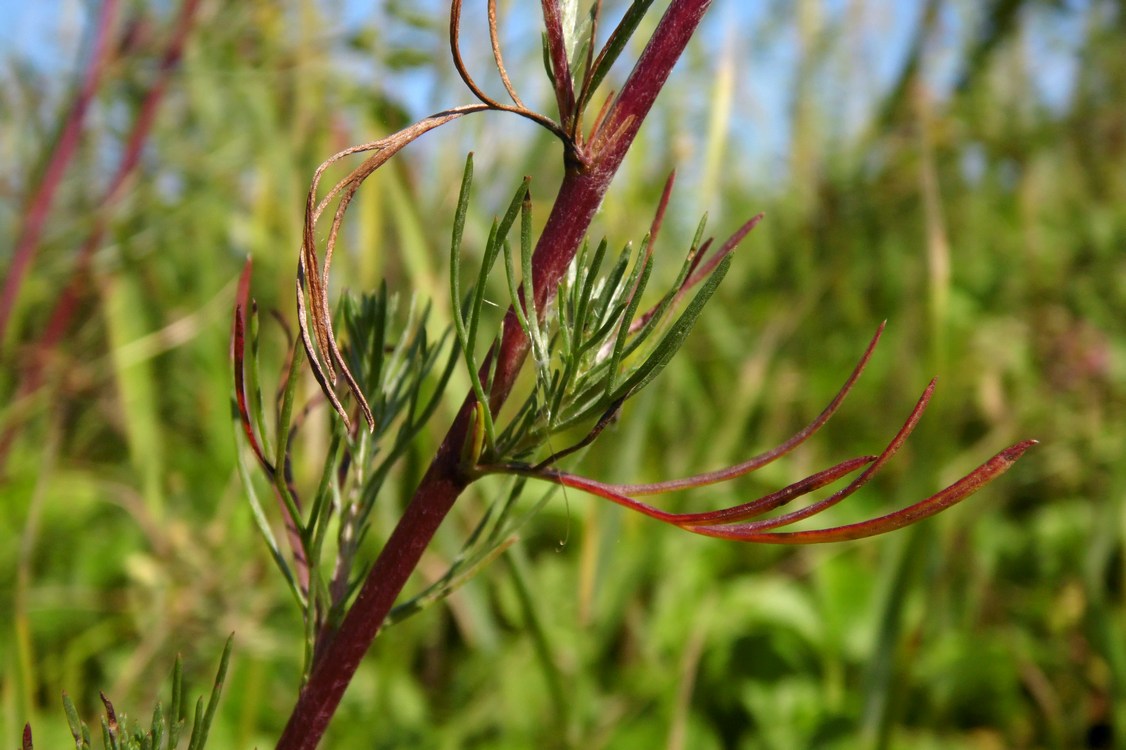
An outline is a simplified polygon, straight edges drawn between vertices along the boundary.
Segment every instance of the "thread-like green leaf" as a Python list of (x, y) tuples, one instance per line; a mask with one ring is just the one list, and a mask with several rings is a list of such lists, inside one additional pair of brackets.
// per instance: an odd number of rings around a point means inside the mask
[(83, 731), (86, 725), (81, 720), (73, 703), (68, 695), (65, 691), (62, 698), (64, 710), (70, 730), (75, 742), (76, 750), (84, 750), (83, 737)]
[(534, 276), (532, 264), (534, 249), (531, 234), (531, 200), (526, 198), (521, 207), (521, 261), (522, 281), (529, 333), (532, 343), (534, 356), (541, 372), (548, 366), (548, 352), (540, 326), (540, 320), (535, 297)]
[(257, 430), (257, 436), (265, 456), (272, 453), (266, 428), (266, 410), (264, 406), (260, 383), (259, 338), (260, 322), (257, 305), (252, 299), (247, 318), (247, 336), (250, 342), (251, 354), (246, 361), (246, 366), (244, 371), (249, 405)]
[[(225, 644), (207, 705), (205, 710), (202, 696), (197, 699), (193, 723), (188, 746), (188, 750), (202, 750), (205, 746), (226, 678), (233, 642), (233, 634), (231, 634)], [(170, 747), (175, 747), (176, 736), (171, 736), (170, 741)]]
[(608, 324), (612, 327), (616, 319), (615, 315), (608, 314), (615, 300), (619, 296), (622, 279), (627, 269), (632, 252), (632, 245), (627, 243), (620, 254), (616, 264), (604, 280), (601, 292), (591, 311), (591, 315), (599, 328), (604, 328)]
[(178, 654), (174, 664), (172, 679), (172, 696), (169, 708), (169, 749), (178, 747), (180, 733), (184, 725), (183, 716), (183, 672), (182, 659)]
[(684, 285), (696, 264), (697, 255), (700, 250), (700, 245), (707, 219), (706, 213), (698, 225), (696, 233), (676, 278), (668, 291), (657, 305), (649, 312), (649, 318), (645, 323), (629, 340), (623, 356), (628, 356), (638, 349), (661, 325), (665, 316), (682, 294)]
[(438, 585), (433, 586), (407, 602), (392, 609), (386, 618), (385, 625), (395, 624), (439, 601), (443, 600), (466, 583), (516, 541), (516, 537), (511, 537), (468, 560), (462, 565), (458, 566), (459, 573), (448, 579), (443, 578)]
[(460, 286), (461, 248), (469, 197), (471, 189), (473, 172), (473, 152), (468, 154), (463, 174), (463, 178), (455, 211), (451, 242), (450, 259), (450, 291), (454, 322), (459, 342), (465, 351), (467, 334), (464, 315), (460, 305), (461, 295)]
[(731, 265), (732, 256), (728, 255), (717, 267), (710, 277), (706, 280), (685, 310), (672, 325), (660, 343), (645, 361), (619, 386), (610, 399), (611, 401), (628, 397), (647, 385), (668, 363), (681, 346), (702, 311), (704, 306), (718, 287)]
[(519, 478), (513, 485), (491, 525), (487, 520), (492, 514), (492, 506), (475, 529), (459, 556), (441, 578), (418, 595), (392, 609), (386, 624), (397, 623), (450, 595), (484, 568), (518, 540), (516, 533), (525, 523), (537, 514), (554, 493), (554, 487), (550, 489), (527, 511), (510, 522), (509, 516), (525, 486), (525, 478)]
[[(244, 489), (254, 522), (266, 543), (275, 564), (281, 572), (301, 608), (305, 607), (304, 595), (301, 591), (273, 532), (257, 493), (244, 451), (237, 448), (235, 452), (237, 470)], [(239, 445), (242, 434), (241, 425), (236, 421), (234, 425), (236, 446)]]
[[(494, 220), (487, 243), (476, 285), (474, 289), (470, 311), (469, 327), (466, 341), (462, 344), (463, 350), (473, 351), (476, 346), (477, 333), (479, 329), (488, 277), (509, 229), (514, 221), (528, 184), (525, 180), (508, 212), (502, 221)], [(496, 439), (494, 422), (488, 400), (488, 391), (485, 384), (480, 378), (480, 369), (475, 358), (467, 355), (467, 362), (478, 402), (482, 405), (482, 414), (487, 448), (490, 453), (495, 449)], [(486, 379), (491, 384), (491, 369), (490, 374)], [(495, 358), (492, 363), (495, 367)]]
[(525, 334), (532, 340), (532, 333), (528, 317), (525, 312), (524, 306), (520, 303), (520, 295), (517, 284), (515, 274), (511, 244), (506, 242), (503, 247), (505, 262), (506, 280), (515, 315)]
[[(465, 316), (467, 309), (471, 315), (476, 305), (477, 293), (483, 294), (483, 285), (479, 284), (478, 289), (465, 303), (461, 303), (460, 279), (461, 245), (472, 180), (472, 152), (467, 158), (462, 184), (456, 209), (450, 256), (450, 285), (451, 303), (456, 334), (466, 365), (476, 399), (483, 407), (483, 416), (488, 443), (491, 449), (495, 444), (495, 434), (492, 416), (479, 374), (480, 370)], [(493, 245), (497, 228), (495, 222), (485, 252)]]
[(606, 382), (606, 391), (607, 395), (613, 392), (617, 373), (633, 319), (651, 274), (653, 264), (650, 257), (645, 253), (649, 238), (645, 239), (639, 252), (639, 259), (626, 285), (631, 291), (624, 311), (618, 322), (618, 331), (608, 367), (608, 372)]
[(160, 750), (163, 746), (164, 733), (166, 723), (161, 702), (157, 701), (154, 709), (150, 732), (151, 746), (156, 750)]
[(204, 710), (204, 705), (202, 696), (197, 699), (191, 733), (189, 736), (188, 750), (202, 750), (202, 729)]
[[(319, 576), (321, 552), (329, 527), (334, 507), (339, 507), (338, 487), (335, 481), (336, 475), (337, 456), (343, 442), (342, 425), (334, 421), (334, 428), (318, 485), (310, 512), (310, 542), (308, 546), (308, 556), (311, 576)], [(316, 597), (310, 596), (308, 600), (309, 616), (316, 614), (311, 611)], [(360, 443), (366, 443), (371, 437), (365, 432), (361, 430)], [(310, 618), (316, 623), (316, 616)], [(312, 581), (309, 589), (314, 588)]]
[(590, 308), (590, 302), (599, 269), (604, 258), (608, 247), (607, 239), (603, 239), (596, 248), (594, 255), (586, 269), (575, 319), (576, 335), (580, 335), (586, 330)]

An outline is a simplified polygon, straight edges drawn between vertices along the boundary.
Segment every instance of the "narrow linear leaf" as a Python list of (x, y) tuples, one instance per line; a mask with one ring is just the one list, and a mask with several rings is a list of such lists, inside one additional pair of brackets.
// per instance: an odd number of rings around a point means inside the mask
[(163, 747), (164, 734), (166, 722), (161, 702), (157, 701), (155, 706), (152, 720), (150, 736), (151, 740), (151, 746), (157, 750)]
[(730, 267), (732, 259), (730, 255), (723, 260), (697, 293), (681, 315), (672, 325), (660, 343), (649, 356), (612, 395), (611, 400), (627, 397), (644, 387), (664, 368), (679, 349), (688, 335), (707, 302), (720, 284)]
[(174, 665), (172, 679), (172, 695), (169, 708), (169, 749), (178, 747), (180, 734), (184, 724), (183, 715), (183, 665), (181, 656), (177, 655)]
[(608, 323), (612, 326), (616, 320), (616, 316), (609, 313), (621, 291), (621, 285), (632, 254), (632, 247), (628, 242), (620, 254), (617, 262), (604, 281), (601, 292), (592, 310), (591, 314), (599, 327), (605, 327)]
[(204, 707), (202, 696), (197, 699), (192, 728), (189, 738), (188, 750), (202, 750), (201, 736), (203, 719)]
[(485, 567), (517, 541), (517, 537), (511, 537), (464, 562), (459, 568), (459, 572), (448, 580), (444, 579), (409, 601), (392, 609), (387, 618), (385, 626), (397, 623), (448, 597), (475, 576)]
[[(233, 632), (227, 639), (221, 658), (219, 666), (205, 714), (199, 724), (198, 742), (195, 727), (189, 743), (189, 750), (199, 750), (204, 747), (219, 701), (222, 690), (224, 685), (233, 643)], [(199, 704), (197, 704), (197, 721), (199, 716)]]
[[(463, 305), (461, 301), (460, 277), (462, 240), (473, 175), (473, 154), (469, 153), (467, 159), (457, 205), (451, 241), (450, 260), (450, 284), (451, 304), (456, 335), (463, 355), (477, 402), (484, 406), (483, 418), (490, 446), (495, 445), (495, 435), (491, 411), (488, 407), (488, 401), (480, 376), (480, 367), (475, 354), (475, 343), (471, 338), (465, 315), (467, 309), (472, 319), (476, 303), (476, 295)], [(495, 240), (496, 228), (495, 223), (485, 250), (488, 253)], [(480, 284), (475, 293), (484, 294)], [(472, 335), (476, 335), (476, 325)]]
[(633, 318), (639, 306), (641, 297), (646, 287), (651, 274), (653, 264), (645, 251), (647, 243), (643, 243), (640, 252), (641, 257), (638, 262), (640, 276), (636, 278), (636, 270), (627, 284), (632, 290), (624, 311), (620, 319), (618, 331), (608, 370), (606, 392), (607, 396), (613, 393), (618, 369), (620, 365)]
[[(577, 297), (574, 318), (576, 347), (582, 333), (586, 330), (593, 291), (600, 269), (608, 248), (608, 240), (604, 237), (596, 247), (593, 256), (588, 259), (585, 251), (577, 263), (575, 286)], [(587, 246), (584, 242), (584, 252)]]
[[(540, 317), (535, 296), (533, 264), (533, 256), (534, 248), (531, 235), (531, 203), (530, 196), (526, 195), (521, 207), (521, 231), (520, 235), (522, 286), (529, 333), (533, 348), (533, 353), (541, 374), (549, 365), (549, 354), (540, 325)], [(514, 305), (518, 305), (518, 301), (513, 299)]]
[(783, 544), (801, 544), (835, 542), (857, 540), (899, 529), (935, 515), (970, 496), (1011, 468), (1027, 450), (1039, 443), (1035, 440), (1025, 440), (1011, 446), (997, 454), (966, 476), (934, 495), (907, 507), (880, 517), (846, 525), (820, 530), (785, 532), (775, 532), (748, 535), (748, 541)]
[[(298, 585), (275, 536), (260, 501), (244, 454), (242, 450), (236, 450), (236, 465), (255, 524), (266, 543), (274, 562), (283, 575), (291, 591), (297, 600), (300, 606), (304, 607), (304, 596)], [(236, 442), (239, 436), (236, 428)]]
[(71, 733), (75, 742), (76, 750), (83, 750), (84, 745), (83, 740), (85, 725), (81, 720), (73, 703), (68, 694), (64, 692), (62, 697), (64, 710)]

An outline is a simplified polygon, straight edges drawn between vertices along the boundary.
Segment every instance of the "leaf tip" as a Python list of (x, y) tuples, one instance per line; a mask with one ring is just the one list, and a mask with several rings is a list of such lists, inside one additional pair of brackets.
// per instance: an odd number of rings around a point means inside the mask
[(1035, 439), (1028, 439), (1017, 443), (1002, 451), (999, 455), (1006, 463), (1011, 465), (1021, 458), (1025, 452), (1034, 446), (1039, 445), (1040, 441)]

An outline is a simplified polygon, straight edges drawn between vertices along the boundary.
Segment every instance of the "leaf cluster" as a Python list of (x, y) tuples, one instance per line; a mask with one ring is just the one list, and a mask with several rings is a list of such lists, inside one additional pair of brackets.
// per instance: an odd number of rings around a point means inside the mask
[(371, 432), (333, 421), (317, 484), (305, 497), (293, 477), (293, 447), (305, 423), (324, 401), (318, 398), (296, 409), (302, 348), (290, 338), (288, 370), (274, 398), (273, 445), (268, 437), (266, 408), (258, 375), (258, 311), (249, 300), (248, 264), (235, 319), (233, 341), (236, 378), (236, 430), (251, 448), (269, 481), (286, 526), (288, 551), (275, 535), (244, 456), (240, 456), (240, 470), (255, 519), (306, 620), (306, 669), (311, 668), (319, 636), (338, 621), (367, 571), (359, 551), (371, 528), (371, 517), (381, 491), (393, 469), (436, 410), (458, 360), (448, 332), (434, 341), (426, 331), (431, 308), (410, 302), (405, 313), (399, 310), (399, 299), (383, 285), (373, 293), (343, 297), (336, 313), (348, 338), (341, 356), (364, 389), (375, 426)]
[[(138, 722), (131, 721), (125, 713), (118, 713), (110, 700), (102, 693), (100, 697), (106, 713), (100, 719), (103, 750), (175, 750), (179, 748), (186, 724), (184, 697), (182, 660), (177, 656), (171, 679), (171, 697), (167, 714), (160, 700), (156, 702), (148, 729)], [(190, 732), (187, 736), (187, 750), (201, 750), (205, 747), (226, 677), (233, 639), (233, 635), (226, 642), (207, 705), (201, 695), (197, 700)], [(72, 699), (64, 692), (63, 705), (68, 724), (77, 750), (89, 750), (92, 746), (92, 734), (88, 726), (80, 717)], [(32, 728), (27, 724), (23, 733), (22, 750), (33, 750)]]
[[(475, 285), (455, 309), (455, 328), (477, 401), (477, 428), (464, 455), (475, 466), (525, 461), (554, 437), (587, 426), (587, 433), (577, 444), (553, 454), (540, 465), (546, 465), (589, 444), (616, 417), (624, 402), (650, 383), (680, 349), (693, 325), (729, 268), (732, 242), (701, 264), (711, 243), (703, 240), (706, 218), (701, 221), (673, 283), (648, 310), (640, 308), (654, 271), (653, 249), (664, 201), (652, 228), (636, 248), (626, 243), (611, 265), (607, 263), (609, 242), (604, 238), (593, 248), (585, 241), (560, 283), (553, 303), (537, 310), (532, 262), (531, 203), (526, 179), (515, 193), (505, 214), (492, 224)], [(498, 257), (502, 257), (512, 313), (531, 344), (535, 386), (503, 427), (497, 428), (492, 391), (496, 362), (494, 349), (483, 363), (475, 355), (487, 282)], [(450, 256), (451, 296), (457, 301), (461, 295), (462, 237), (472, 183), (472, 154), (467, 160), (455, 218)], [(518, 255), (508, 238), (519, 217)], [(677, 303), (698, 283), (700, 288), (680, 311)]]

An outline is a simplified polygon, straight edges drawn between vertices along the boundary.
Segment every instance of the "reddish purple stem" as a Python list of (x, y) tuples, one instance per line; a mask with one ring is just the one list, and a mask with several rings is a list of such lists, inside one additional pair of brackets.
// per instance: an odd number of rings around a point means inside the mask
[[(81, 292), (89, 280), (89, 266), (95, 252), (101, 245), (107, 226), (109, 210), (117, 200), (126, 181), (136, 168), (172, 74), (180, 61), (200, 0), (184, 0), (172, 37), (161, 60), (159, 76), (146, 94), (128, 137), (121, 161), (100, 203), (94, 227), (79, 250), (77, 260), (69, 282), (59, 296), (37, 345), (37, 352), (28, 362), (21, 377), (17, 398), (21, 398), (39, 389), (49, 354), (65, 336), (78, 306)], [(0, 339), (3, 333), (9, 307), (14, 303), (14, 297), (38, 239), (38, 228), (25, 253), (26, 259), (22, 260), (19, 249), (5, 285), (3, 295), (0, 299)], [(2, 464), (17, 432), (17, 425), (11, 423), (0, 438), (0, 464)], [(50, 200), (49, 195), (42, 209), (44, 219)], [(107, 0), (107, 5), (115, 4), (117, 0)], [(9, 284), (16, 289), (9, 295)], [(23, 266), (22, 271), (15, 268), (20, 262)], [(68, 147), (73, 153), (74, 143)]]
[[(476, 402), (469, 394), (412, 499), (375, 562), (337, 632), (325, 645), (277, 745), (280, 750), (312, 750), (319, 742), (345, 690), (393, 604), (452, 505), (471, 479), (462, 470), (460, 457)], [(712, 0), (673, 0), (603, 124), (612, 127), (611, 137), (596, 141), (597, 147), (584, 152), (581, 164), (570, 164), (533, 256), (533, 281), (537, 310), (543, 310), (576, 252), (611, 181), (652, 104)], [(490, 401), (495, 411), (507, 398), (531, 346), (511, 308), (504, 321)]]

